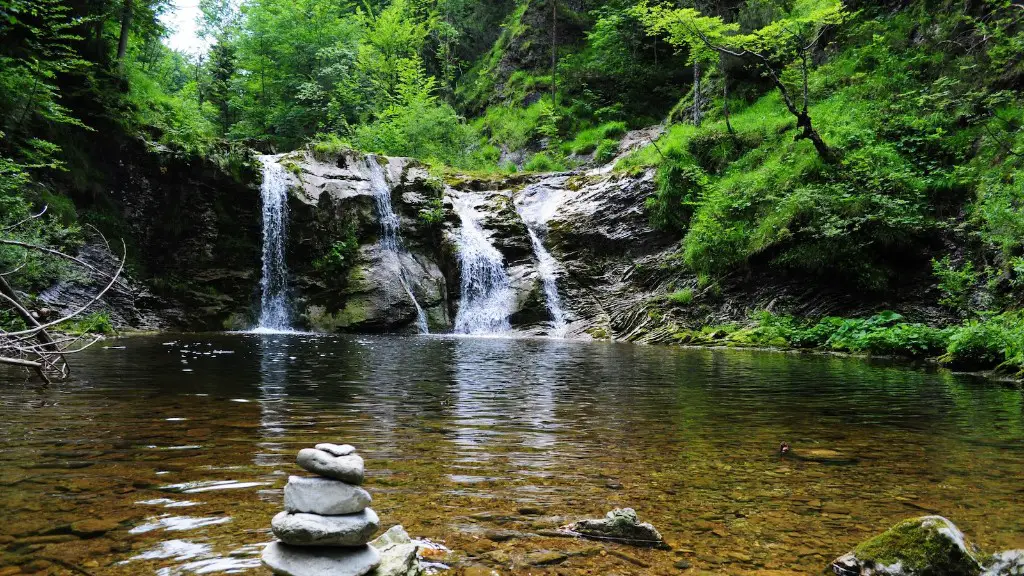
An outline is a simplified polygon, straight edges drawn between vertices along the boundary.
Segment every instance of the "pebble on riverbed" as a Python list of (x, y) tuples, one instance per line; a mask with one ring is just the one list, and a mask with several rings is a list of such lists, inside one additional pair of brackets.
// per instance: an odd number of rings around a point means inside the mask
[(358, 486), (364, 479), (364, 463), (350, 445), (319, 444), (314, 448), (301, 450), (296, 462), (304, 469), (322, 476), (318, 478), (291, 476), (285, 490), (285, 510), (272, 519), (272, 529), (278, 540), (264, 550), (261, 561), (275, 574), (281, 576), (363, 576), (372, 572), (382, 564), (381, 554), (369, 542), (379, 528), (379, 517), (369, 506), (372, 499), (369, 493)]

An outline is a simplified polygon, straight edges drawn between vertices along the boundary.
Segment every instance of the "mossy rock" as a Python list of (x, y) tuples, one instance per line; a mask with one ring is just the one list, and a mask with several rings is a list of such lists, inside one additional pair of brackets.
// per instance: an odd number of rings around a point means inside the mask
[(827, 572), (840, 576), (866, 576), (879, 575), (902, 576), (979, 576), (982, 572), (982, 567), (964, 536), (952, 522), (940, 516), (926, 516), (903, 521), (883, 533), (860, 544), (851, 552), (835, 560)]

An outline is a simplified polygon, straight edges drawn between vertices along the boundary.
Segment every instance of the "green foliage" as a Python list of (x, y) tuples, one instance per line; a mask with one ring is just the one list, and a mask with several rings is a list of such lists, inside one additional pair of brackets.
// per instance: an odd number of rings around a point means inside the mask
[(674, 304), (685, 306), (691, 304), (694, 298), (694, 292), (692, 288), (686, 288), (672, 293), (667, 296), (668, 301)]
[(656, 193), (648, 198), (645, 204), (651, 224), (657, 228), (672, 232), (679, 232), (686, 229), (695, 207), (699, 205), (710, 184), (709, 178), (699, 167), (679, 162), (666, 161), (659, 168), (656, 175)]
[(948, 255), (939, 260), (932, 258), (933, 273), (938, 281), (938, 288), (942, 294), (939, 303), (955, 311), (969, 311), (971, 292), (979, 280), (979, 275), (974, 269), (973, 263), (969, 261), (962, 266), (958, 268), (953, 264)]
[(336, 156), (352, 148), (351, 145), (336, 134), (332, 133), (323, 134), (319, 133), (311, 143), (311, 147), (315, 155), (322, 158), (326, 158)]
[(435, 79), (426, 75), (419, 61), (415, 59), (407, 59), (399, 66), (397, 84), (395, 88), (397, 95), (393, 104), (381, 112), (380, 116), (372, 123), (360, 126), (353, 134), (353, 143), (360, 149), (386, 154), (435, 160), (454, 166), (470, 166), (466, 152), (471, 146), (474, 138), (468, 126), (458, 117), (452, 107), (437, 100)]
[(549, 154), (544, 152), (540, 152), (533, 155), (528, 162), (524, 165), (524, 169), (529, 172), (550, 172), (565, 169), (559, 160)]
[(608, 140), (617, 146), (618, 140), (627, 132), (627, 125), (621, 121), (612, 121), (600, 125), (594, 128), (583, 130), (578, 133), (572, 141), (567, 142), (564, 146), (567, 152), (574, 154), (588, 154), (594, 151)]
[[(41, 194), (36, 204), (18, 195), (0, 195), (0, 238), (40, 246), (45, 246), (73, 254), (82, 241), (81, 230), (76, 224), (74, 211), (65, 198), (48, 196), (55, 203), (52, 213)], [(13, 272), (7, 275), (7, 280), (24, 291), (37, 292), (59, 279), (67, 276), (70, 271), (65, 261), (57, 257), (42, 254), (36, 251), (12, 245), (0, 245), (0, 270)], [(32, 216), (39, 214), (43, 215), (37, 218)]]
[(98, 335), (114, 335), (116, 331), (110, 318), (106, 312), (94, 312), (84, 316), (64, 322), (56, 326), (57, 331), (73, 335), (97, 334)]
[(444, 222), (445, 216), (443, 201), (444, 195), (444, 185), (443, 180), (439, 177), (433, 175), (425, 181), (425, 186), (429, 194), (428, 207), (419, 210), (418, 216), (421, 221), (430, 226), (436, 226)]
[(334, 241), (322, 256), (313, 261), (313, 267), (316, 272), (326, 277), (335, 283), (342, 283), (350, 270), (357, 260), (359, 249), (359, 244), (354, 227), (348, 227), (345, 231), (344, 237)]
[(957, 369), (974, 370), (1000, 368), (1011, 372), (1024, 373), (1024, 313), (1017, 311), (987, 317), (980, 320), (970, 320), (954, 332), (950, 338), (947, 353), (941, 358), (944, 362)]
[(885, 312), (863, 319), (823, 318), (816, 322), (810, 322), (787, 316), (779, 316), (765, 311), (756, 315), (754, 326), (735, 333), (729, 339), (743, 343), (787, 347), (827, 349), (846, 352), (913, 357), (937, 356), (946, 350), (950, 332), (916, 323), (903, 322), (903, 317), (893, 312)]
[(903, 323), (901, 315), (890, 312), (884, 312), (866, 319), (847, 319), (841, 323), (826, 344), (836, 350), (886, 355), (895, 355), (915, 357), (935, 356), (945, 350), (947, 339), (946, 331), (917, 323)]

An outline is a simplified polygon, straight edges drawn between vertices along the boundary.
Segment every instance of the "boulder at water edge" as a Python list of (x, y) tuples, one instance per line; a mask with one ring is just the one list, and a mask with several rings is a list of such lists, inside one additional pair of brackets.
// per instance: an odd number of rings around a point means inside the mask
[(960, 530), (949, 520), (940, 516), (926, 516), (901, 522), (883, 533), (860, 544), (852, 551), (833, 561), (830, 571), (838, 576), (979, 576), (984, 569)]
[(284, 490), (284, 505), (286, 511), (326, 515), (341, 515), (357, 513), (368, 507), (373, 499), (365, 489), (332, 479), (291, 476)]
[(322, 516), (314, 514), (281, 512), (273, 518), (271, 524), (274, 535), (284, 543), (297, 546), (358, 546), (368, 543), (379, 527), (379, 518), (372, 509), (368, 508), (359, 513), (337, 516)]
[(380, 563), (380, 555), (373, 547), (366, 545), (356, 548), (328, 548), (294, 547), (275, 541), (265, 549), (262, 555), (262, 562), (278, 576), (362, 576), (374, 570)]
[(364, 461), (359, 455), (352, 453), (342, 456), (337, 456), (327, 451), (314, 448), (307, 448), (300, 451), (297, 458), (297, 464), (304, 469), (318, 475), (342, 481), (350, 484), (361, 485), (364, 480)]
[(369, 544), (380, 552), (381, 562), (373, 576), (418, 576), (421, 572), (417, 556), (418, 546), (400, 524), (391, 528)]
[(564, 527), (564, 529), (588, 538), (613, 540), (639, 546), (666, 548), (661, 534), (650, 523), (640, 523), (636, 513), (631, 507), (608, 512), (605, 518), (582, 520)]

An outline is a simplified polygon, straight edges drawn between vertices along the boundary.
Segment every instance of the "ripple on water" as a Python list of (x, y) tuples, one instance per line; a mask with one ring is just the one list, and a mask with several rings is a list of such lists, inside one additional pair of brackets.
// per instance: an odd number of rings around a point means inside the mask
[(231, 480), (225, 481), (198, 481), (167, 485), (160, 487), (160, 490), (190, 494), (222, 490), (241, 489), (269, 485), (271, 482), (258, 482), (254, 481), (246, 482), (242, 482)]
[(226, 523), (231, 521), (231, 517), (198, 517), (176, 516), (163, 516), (146, 519), (150, 522), (132, 528), (128, 533), (135, 534), (142, 534), (156, 530), (163, 529), (169, 531), (183, 531), (196, 529), (208, 526), (213, 526)]

